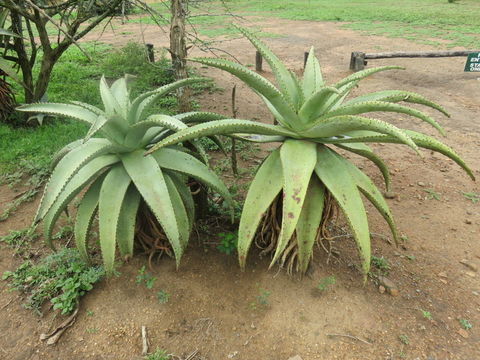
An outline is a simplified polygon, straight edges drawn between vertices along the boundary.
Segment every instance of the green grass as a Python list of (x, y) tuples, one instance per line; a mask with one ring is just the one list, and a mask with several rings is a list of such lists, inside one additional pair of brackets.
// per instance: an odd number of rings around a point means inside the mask
[(476, 48), (480, 41), (480, 23), (477, 18), (480, 11), (480, 1), (474, 0), (463, 0), (457, 3), (449, 3), (445, 0), (355, 0), (295, 0), (234, 0), (226, 2), (234, 14), (273, 17), (298, 20), (348, 22), (344, 26), (367, 34), (406, 38), (421, 43), (440, 45), (439, 39), (446, 41), (446, 47), (458, 46)]

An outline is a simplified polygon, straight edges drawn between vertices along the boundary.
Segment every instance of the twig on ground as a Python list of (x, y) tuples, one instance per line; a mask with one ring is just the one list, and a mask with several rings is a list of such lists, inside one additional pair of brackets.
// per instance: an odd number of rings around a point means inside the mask
[(142, 355), (144, 356), (148, 354), (149, 344), (147, 336), (146, 326), (142, 326), (141, 328), (142, 340)]
[(343, 337), (348, 338), (362, 342), (369, 345), (372, 345), (372, 343), (357, 337), (351, 335), (345, 334), (326, 334), (327, 336), (332, 337)]

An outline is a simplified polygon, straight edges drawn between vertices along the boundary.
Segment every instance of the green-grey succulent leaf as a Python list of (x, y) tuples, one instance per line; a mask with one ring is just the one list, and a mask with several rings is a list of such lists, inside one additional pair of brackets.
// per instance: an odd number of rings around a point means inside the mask
[(49, 210), (53, 204), (60, 195), (71, 178), (81, 170), (88, 163), (92, 160), (115, 149), (108, 140), (102, 139), (90, 139), (89, 141), (73, 149), (61, 159), (53, 171), (48, 183), (47, 184), (34, 221), (36, 222), (42, 219)]
[(276, 250), (270, 265), (271, 266), (276, 262), (283, 253), (291, 238), (294, 232), (298, 222), (305, 198), (309, 183), (317, 161), (317, 144), (301, 140), (286, 140), (280, 148), (280, 157), (282, 165), (284, 185), (283, 186), (283, 197), (282, 220), (281, 230), (278, 239)]
[(90, 127), (83, 141), (84, 142), (88, 141), (91, 137), (97, 133), (100, 129), (104, 127), (104, 125), (108, 122), (108, 118), (102, 115), (98, 115), (97, 119), (94, 124)]
[(290, 72), (272, 51), (250, 31), (237, 25), (236, 27), (255, 47), (269, 65), (276, 79), (278, 85), (285, 98), (291, 105), (294, 109), (298, 109), (300, 102), (300, 95), (296, 84), (296, 80), (292, 78)]
[(0, 57), (0, 70), (1, 70), (16, 82), (25, 88), (27, 88), (27, 87), (20, 77), (18, 76), (17, 72), (8, 60), (7, 60), (2, 57)]
[(109, 86), (108, 85), (104, 76), (102, 76), (100, 82), (100, 93), (102, 101), (104, 106), (104, 110), (107, 115), (107, 117), (111, 117), (116, 114), (123, 115), (118, 111), (121, 109), (120, 105), (114, 96)]
[(307, 99), (320, 90), (325, 85), (324, 83), (320, 65), (315, 55), (314, 48), (312, 45), (309, 53), (305, 67), (303, 78), (303, 91)]
[(297, 243), (298, 249), (298, 261), (301, 274), (306, 272), (311, 259), (313, 255), (313, 249), (317, 236), (322, 217), (325, 201), (325, 186), (319, 181), (317, 176), (312, 176), (308, 188), (302, 210), (301, 211), (296, 228)]
[(163, 174), (162, 170), (156, 160), (151, 156), (145, 157), (142, 150), (138, 150), (133, 152), (121, 155), (121, 160), (137, 189), (157, 219), (166, 235), (173, 250), (175, 255), (177, 267), (179, 266), (181, 258), (183, 254), (182, 240), (180, 238), (180, 230), (176, 218), (173, 206)]
[(237, 138), (241, 140), (252, 142), (262, 143), (279, 142), (283, 142), (287, 138), (283, 136), (278, 136), (258, 135), (234, 135), (231, 137)]
[(219, 120), (227, 118), (227, 117), (216, 113), (208, 112), (186, 112), (188, 113), (177, 114), (179, 115), (174, 115), (174, 117), (186, 124), (193, 123), (200, 123), (208, 121)]
[(445, 116), (450, 117), (450, 115), (443, 107), (436, 103), (426, 98), (419, 94), (412, 92), (400, 90), (385, 90), (383, 91), (375, 92), (353, 98), (344, 104), (347, 105), (354, 104), (369, 101), (380, 101), (397, 103), (400, 102), (405, 102), (419, 104), (430, 107), (444, 114)]
[(92, 105), (78, 101), (70, 101), (71, 104), (79, 106), (96, 114), (97, 115), (101, 115), (106, 116), (106, 113), (102, 110)]
[(175, 131), (179, 131), (188, 127), (182, 121), (170, 116), (166, 115), (151, 115), (145, 120), (136, 123), (132, 125), (130, 125), (129, 130), (125, 139), (125, 145), (131, 147), (138, 147), (138, 145), (144, 141), (150, 140), (147, 137), (143, 138), (148, 130), (154, 127), (169, 129)]
[(68, 144), (59, 150), (54, 154), (51, 162), (49, 166), (51, 170), (53, 170), (61, 159), (68, 153), (75, 148), (83, 144), (83, 140), (79, 139), (72, 142)]
[(379, 67), (367, 69), (354, 73), (349, 76), (348, 76), (337, 82), (334, 86), (338, 89), (351, 82), (356, 82), (365, 78), (371, 75), (382, 71), (395, 70), (403, 70), (406, 68), (399, 66), (382, 66), (384, 67)]
[(424, 113), (415, 109), (393, 103), (381, 101), (369, 101), (365, 102), (361, 102), (339, 107), (325, 114), (314, 122), (311, 124), (314, 126), (323, 119), (337, 116), (350, 115), (357, 115), (372, 112), (390, 112), (406, 114), (407, 115), (418, 118), (430, 124), (443, 135), (445, 135), (444, 131), (440, 125), (431, 117)]
[(267, 80), (261, 76), (239, 64), (223, 59), (200, 58), (190, 60), (202, 64), (215, 67), (226, 71), (234, 75), (246, 83), (250, 87), (265, 97), (281, 115), (290, 125), (298, 120), (298, 116), (296, 113), (296, 109), (285, 99), (285, 95), (278, 90)]
[(81, 106), (69, 104), (51, 103), (34, 103), (17, 107), (16, 110), (26, 112), (28, 112), (45, 113), (43, 114), (62, 116), (82, 121), (87, 123), (91, 125), (94, 124), (97, 119), (97, 114)]
[(176, 172), (165, 169), (165, 173), (169, 176), (175, 185), (181, 197), (187, 212), (189, 223), (190, 231), (193, 226), (195, 218), (195, 205), (192, 194), (189, 187), (185, 183), (186, 181)]
[(394, 136), (413, 149), (418, 153), (418, 147), (410, 137), (402, 130), (388, 123), (377, 119), (358, 116), (347, 115), (324, 119), (321, 123), (310, 129), (303, 132), (302, 134), (306, 137), (314, 139), (319, 142), (323, 142), (321, 138), (327, 138), (340, 135), (346, 132), (356, 130), (365, 130), (374, 131)]
[(156, 152), (152, 155), (155, 159), (160, 167), (168, 169), (190, 176), (207, 185), (215, 190), (224, 197), (225, 200), (231, 207), (232, 203), (232, 199), (228, 190), (221, 180), (216, 176), (214, 172), (210, 171), (206, 165), (192, 156), (184, 152), (170, 148), (162, 148), (160, 151)]
[(0, 29), (0, 36), (8, 36), (10, 37), (21, 38), (21, 36), (7, 29), (1, 28)]
[(85, 165), (71, 178), (43, 218), (44, 222), (44, 237), (47, 245), (53, 248), (51, 240), (51, 236), (53, 228), (57, 220), (61, 213), (73, 199), (77, 195), (81, 192), (83, 188), (102, 172), (106, 168), (120, 161), (116, 155), (104, 155), (97, 157)]
[(252, 133), (262, 135), (276, 135), (294, 138), (299, 137), (297, 134), (282, 127), (245, 120), (229, 119), (225, 119), (225, 120), (213, 121), (196, 125), (183, 130), (176, 133), (161, 141), (146, 152), (147, 155), (152, 153), (163, 147), (198, 138), (203, 136), (220, 135), (227, 135), (243, 133)]
[[(449, 158), (459, 165), (474, 181), (475, 177), (472, 171), (459, 155), (452, 149), (446, 145), (432, 137), (416, 132), (409, 130), (404, 130), (405, 133), (420, 147), (438, 152)], [(370, 143), (403, 143), (399, 139), (388, 135), (380, 134), (378, 132), (366, 131), (354, 131), (350, 132), (346, 132), (344, 138), (322, 139), (322, 142), (335, 144), (342, 143), (342, 144), (363, 142)]]
[(101, 185), (104, 179), (104, 176), (99, 176), (90, 186), (83, 197), (77, 209), (74, 231), (74, 236), (77, 249), (84, 261), (88, 261), (89, 258), (87, 248), (87, 241), (92, 222), (97, 209)]
[(322, 114), (322, 110), (328, 99), (332, 98), (335, 94), (340, 95), (340, 91), (334, 87), (325, 86), (313, 94), (309, 97), (307, 99), (301, 108), (299, 112), (300, 119), (305, 123), (309, 122), (310, 120), (315, 119)]
[(282, 165), (280, 159), (280, 150), (277, 149), (270, 154), (260, 166), (249, 188), (244, 204), (239, 226), (237, 251), (238, 249), (239, 262), (242, 269), (245, 268), (247, 254), (255, 235), (257, 229), (263, 216), (280, 192), (283, 186), (283, 176)]
[(116, 237), (118, 245), (122, 258), (126, 259), (130, 258), (133, 254), (135, 231), (136, 218), (140, 203), (141, 197), (135, 186), (131, 184), (126, 193), (123, 201), (118, 220)]
[(184, 203), (180, 194), (175, 184), (168, 174), (164, 174), (165, 181), (168, 189), (170, 198), (172, 203), (180, 233), (180, 239), (182, 247), (185, 249), (187, 245), (190, 235), (190, 223), (189, 219)]
[(227, 151), (224, 143), (220, 137), (215, 135), (211, 135), (213, 136), (207, 136), (207, 138), (208, 138), (221, 150), (224, 155), (227, 155)]
[(276, 121), (288, 129), (292, 128), (291, 124), (282, 116), (274, 106), (267, 98), (257, 91), (253, 90), (264, 102), (269, 110), (273, 115)]
[(142, 120), (144, 112), (160, 97), (181, 87), (192, 85), (194, 84), (208, 81), (208, 78), (188, 78), (171, 83), (163, 86), (157, 89), (143, 94), (134, 99), (130, 108), (128, 119), (129, 123), (132, 124)]
[[(388, 224), (391, 230), (394, 239), (397, 244), (398, 242), (398, 235), (396, 226), (394, 220), (387, 203), (381, 193), (368, 176), (351, 163), (346, 160), (344, 162), (346, 167), (348, 167), (352, 176), (358, 187), (365, 197), (372, 203), (382, 216)], [(341, 155), (336, 155), (339, 157)]]
[(129, 93), (127, 86), (127, 79), (128, 78), (124, 77), (117, 80), (113, 83), (111, 87), (111, 91), (113, 95), (120, 107), (121, 111), (121, 116), (125, 119), (127, 119), (130, 106), (130, 102)]
[(385, 182), (386, 192), (390, 191), (391, 180), (390, 179), (390, 174), (387, 166), (382, 159), (373, 152), (368, 146), (363, 143), (350, 143), (348, 144), (336, 144), (338, 147), (356, 154), (366, 158), (374, 163), (378, 168), (382, 174)]
[(117, 238), (117, 231), (120, 213), (126, 192), (131, 182), (131, 179), (122, 164), (117, 164), (111, 168), (103, 181), (99, 196), (98, 212), (99, 226), (99, 239), (104, 266), (107, 273), (111, 274), (114, 269), (114, 263)]
[(319, 146), (317, 153), (317, 162), (315, 171), (320, 180), (336, 200), (346, 219), (357, 245), (361, 259), (363, 272), (366, 280), (366, 276), (369, 272), (371, 251), (370, 244), (370, 236), (366, 212), (356, 183), (351, 176), (349, 167), (346, 164), (347, 160), (337, 156), (331, 150), (324, 146)]

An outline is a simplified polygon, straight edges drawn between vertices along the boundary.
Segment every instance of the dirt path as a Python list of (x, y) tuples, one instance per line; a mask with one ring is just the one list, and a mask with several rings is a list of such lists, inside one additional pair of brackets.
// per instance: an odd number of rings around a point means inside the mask
[[(473, 203), (462, 196), (462, 191), (480, 193), (480, 185), (471, 182), (457, 166), (440, 155), (425, 152), (423, 161), (405, 146), (376, 146), (390, 166), (396, 199), (388, 200), (401, 232), (408, 238), (404, 248), (397, 248), (376, 237), (372, 241), (375, 256), (384, 256), (392, 266), (388, 277), (400, 288), (398, 297), (381, 294), (371, 280), (363, 287), (361, 277), (354, 265), (357, 261), (351, 240), (338, 240), (335, 244), (341, 258), (329, 262), (323, 249), (316, 252), (314, 273), (302, 280), (289, 278), (283, 272), (267, 271), (267, 259), (260, 260), (252, 253), (246, 273), (240, 273), (234, 257), (220, 254), (214, 249), (203, 250), (194, 239), (178, 273), (170, 260), (161, 261), (153, 270), (157, 279), (154, 291), (135, 285), (135, 275), (145, 259), (138, 258), (121, 268), (122, 276), (105, 282), (84, 299), (78, 320), (55, 347), (47, 347), (37, 339), (55, 321), (51, 315), (41, 320), (21, 308), (18, 298), (5, 306), (17, 294), (7, 292), (5, 283), (1, 283), (0, 316), (0, 359), (136, 359), (141, 351), (140, 326), (147, 325), (152, 348), (159, 347), (183, 357), (198, 349), (197, 359), (282, 360), (298, 354), (305, 360), (320, 359), (454, 359), (471, 360), (480, 359), (480, 274), (462, 265), (459, 261), (466, 259), (475, 266), (480, 267), (480, 203)], [(463, 73), (464, 58), (404, 59), (371, 61), (371, 66), (391, 64), (404, 65), (408, 70), (381, 73), (364, 82), (358, 93), (380, 89), (403, 89), (418, 92), (445, 106), (452, 115), (452, 119), (440, 119), (447, 132), (445, 142), (454, 147), (480, 177), (480, 73)], [(262, 29), (283, 36), (265, 41), (293, 69), (301, 71), (304, 51), (314, 44), (329, 83), (349, 74), (348, 66), (351, 50), (373, 51), (428, 50), (428, 46), (415, 44), (406, 40), (362, 36), (333, 24), (280, 20), (262, 21)], [(140, 40), (140, 35), (120, 35), (142, 31), (144, 39), (159, 48), (167, 45), (166, 38), (154, 27), (126, 24), (114, 33), (106, 32), (100, 40), (121, 46), (128, 40)], [(218, 71), (201, 68), (200, 72), (214, 78), (226, 91), (201, 98), (201, 109), (230, 113), (230, 89), (235, 82), (232, 77)], [(240, 117), (270, 121), (270, 116), (256, 96), (244, 87), (239, 86)], [(254, 51), (245, 39), (222, 44), (224, 48), (246, 64), (254, 63)], [(30, 223), (33, 204), (22, 207), (7, 223), (0, 223), (0, 235)], [(384, 116), (394, 123), (434, 135), (432, 130), (420, 122)], [(8, 250), (1, 249), (0, 272), (11, 269), (20, 262)], [(371, 208), (371, 232), (388, 235), (388, 228)], [(336, 276), (336, 283), (323, 293), (314, 290), (321, 280), (330, 275)], [(356, 158), (357, 163), (379, 183), (380, 175), (365, 161)], [(161, 289), (172, 295), (168, 304), (159, 304), (154, 294)], [(473, 327), (466, 335), (460, 331), (459, 318), (470, 320)], [(2, 200), (14, 197), (8, 188), (0, 190)], [(440, 200), (428, 199), (426, 189), (440, 194)], [(329, 334), (351, 335), (367, 342)], [(432, 320), (425, 318), (421, 310), (430, 312)]]

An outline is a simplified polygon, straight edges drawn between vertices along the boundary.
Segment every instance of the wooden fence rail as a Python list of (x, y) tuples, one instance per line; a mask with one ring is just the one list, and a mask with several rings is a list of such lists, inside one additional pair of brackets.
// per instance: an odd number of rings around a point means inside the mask
[(373, 59), (396, 58), (414, 58), (451, 57), (467, 56), (471, 53), (480, 53), (480, 50), (469, 50), (465, 51), (447, 51), (425, 52), (391, 52), (375, 53), (353, 52), (351, 53), (350, 70), (356, 71), (363, 70), (367, 63), (366, 59)]

